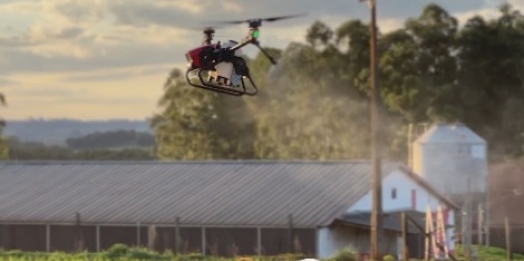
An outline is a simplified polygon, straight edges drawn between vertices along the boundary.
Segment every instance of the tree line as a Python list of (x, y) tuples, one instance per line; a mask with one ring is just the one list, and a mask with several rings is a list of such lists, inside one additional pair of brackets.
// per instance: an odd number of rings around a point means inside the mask
[[(238, 159), (247, 158), (260, 159), (352, 159), (369, 157), (369, 64), (369, 25), (359, 20), (348, 20), (334, 29), (317, 20), (306, 32), (306, 44), (291, 43), (284, 49), (269, 49), (270, 53), (279, 58), (279, 64), (273, 68), (262, 54), (248, 61), (256, 82), (261, 86), (259, 96), (242, 98), (224, 96), (188, 86), (185, 82), (184, 72), (175, 69), (171, 73), (164, 87), (165, 91), (158, 103), (161, 112), (155, 115), (151, 123), (157, 140), (156, 155), (162, 159)], [(457, 18), (438, 5), (429, 3), (418, 17), (407, 19), (402, 28), (386, 33), (380, 32), (378, 37), (380, 94), (382, 101), (380, 110), (382, 117), (380, 137), (385, 147), (385, 157), (405, 159), (407, 147), (407, 128), (409, 124), (443, 122), (447, 123), (462, 122), (488, 141), (491, 158), (520, 158), (524, 153), (524, 118), (518, 116), (524, 109), (523, 61), (524, 49), (524, 17), (508, 4), (501, 5), (498, 18), (488, 20), (480, 16), (471, 16), (464, 25), (459, 26)]]
[(39, 142), (35, 142), (21, 141), (14, 137), (5, 137), (3, 146), (6, 154), (1, 159), (20, 160), (153, 160), (157, 158), (152, 151), (155, 145), (153, 136), (148, 133), (140, 133), (133, 131), (125, 131), (99, 132), (80, 137), (67, 139), (67, 146), (50, 145)]

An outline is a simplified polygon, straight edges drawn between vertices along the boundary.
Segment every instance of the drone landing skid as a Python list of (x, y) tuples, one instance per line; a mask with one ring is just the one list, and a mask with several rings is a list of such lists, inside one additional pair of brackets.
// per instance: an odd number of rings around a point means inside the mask
[[(259, 92), (255, 84), (251, 78), (247, 76), (242, 77), (241, 81), (241, 85), (237, 87), (234, 87), (230, 85), (223, 85), (205, 80), (203, 74), (207, 71), (202, 69), (197, 68), (195, 69), (189, 69), (186, 73), (187, 82), (192, 86), (195, 87), (224, 94), (235, 96), (244, 96), (242, 95), (254, 96)], [(193, 83), (190, 78), (190, 73), (197, 70), (198, 77), (193, 77), (198, 79), (199, 83)], [(253, 87), (253, 91), (247, 91), (244, 80), (244, 77), (249, 80)]]

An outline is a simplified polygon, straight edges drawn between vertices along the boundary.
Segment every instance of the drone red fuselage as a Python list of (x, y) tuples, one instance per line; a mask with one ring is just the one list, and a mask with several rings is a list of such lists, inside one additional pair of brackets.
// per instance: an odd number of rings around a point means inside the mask
[(215, 44), (210, 44), (212, 45), (208, 45), (200, 46), (191, 50), (186, 53), (186, 58), (187, 60), (190, 64), (191, 68), (201, 68), (206, 67), (206, 66), (209, 61), (207, 60), (212, 52), (215, 50), (216, 46)]

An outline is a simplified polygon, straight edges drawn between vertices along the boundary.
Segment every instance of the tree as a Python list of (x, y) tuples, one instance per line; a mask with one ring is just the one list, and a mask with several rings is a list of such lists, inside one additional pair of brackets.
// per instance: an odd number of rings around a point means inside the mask
[(156, 158), (153, 154), (151, 150), (137, 148), (129, 149), (92, 149), (76, 151), (66, 147), (58, 146), (51, 146), (36, 142), (23, 142), (11, 137), (5, 140), (9, 148), (9, 158), (12, 160), (152, 160)]
[(458, 38), (460, 44), (459, 55), (460, 67), (458, 81), (461, 87), (457, 95), (461, 100), (464, 113), (463, 121), (477, 131), (489, 141), (491, 151), (505, 155), (518, 156), (523, 154), (522, 148), (524, 141), (522, 134), (524, 129), (524, 120), (514, 116), (524, 109), (524, 98), (523, 79), (521, 72), (524, 68), (522, 62), (524, 55), (524, 45), (522, 41), (524, 34), (524, 18), (509, 5), (503, 5), (500, 9), (501, 14), (499, 18), (488, 21), (478, 16), (473, 17), (467, 21)]
[(165, 84), (163, 97), (158, 101), (161, 112), (153, 117), (151, 125), (154, 130), (157, 145), (156, 150), (157, 156), (161, 159), (199, 159), (248, 158), (252, 157), (252, 132), (248, 130), (252, 124), (245, 102), (240, 98), (225, 95), (190, 86), (186, 82), (184, 74), (179, 69), (173, 69)]
[[(1, 136), (2, 132), (3, 134), (3, 129), (4, 129), (6, 125), (6, 121), (5, 120), (0, 118), (0, 155), (0, 159), (7, 159), (9, 156), (9, 149), (6, 143), (6, 142), (5, 138)], [(0, 106), (7, 106), (6, 98), (4, 94), (2, 93), (0, 93)]]
[(270, 81), (266, 81), (265, 92), (268, 97), (257, 115), (257, 138), (255, 146), (257, 158), (288, 159), (340, 159), (363, 158), (367, 153), (367, 140), (368, 117), (367, 103), (362, 101), (358, 91), (347, 84), (348, 77), (340, 77), (345, 73), (343, 59), (340, 59), (341, 54), (333, 40), (331, 30), (324, 24), (317, 22), (312, 25), (306, 38), (310, 44), (306, 45), (295, 43), (290, 44), (282, 53), (279, 64)]
[(417, 62), (415, 67), (423, 88), (426, 88), (424, 95), (428, 100), (423, 99), (419, 101), (427, 105), (426, 115), (433, 121), (454, 121), (460, 118), (460, 101), (454, 94), (458, 87), (456, 80), (458, 67), (456, 59), (453, 54), (457, 48), (455, 39), (458, 28), (458, 24), (457, 19), (451, 16), (446, 10), (435, 4), (429, 4), (424, 9), (421, 15), (416, 19), (409, 19), (405, 26), (408, 33), (413, 36), (418, 46), (418, 53), (416, 57)]
[(154, 137), (152, 134), (148, 133), (137, 132), (133, 130), (130, 131), (126, 130), (118, 130), (120, 131), (98, 132), (92, 133), (81, 137), (69, 138), (65, 142), (70, 149), (77, 150), (95, 149), (106, 148), (113, 148), (136, 147), (154, 147), (155, 143)]

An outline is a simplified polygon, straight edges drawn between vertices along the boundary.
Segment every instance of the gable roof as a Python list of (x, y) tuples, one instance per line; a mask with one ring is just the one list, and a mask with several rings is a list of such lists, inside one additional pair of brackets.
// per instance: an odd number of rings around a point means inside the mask
[[(177, 161), (173, 162), (143, 161), (130, 162), (114, 161), (97, 162), (93, 161), (17, 161), (0, 162), (0, 222), (29, 223), (75, 223), (75, 212), (80, 213), (81, 223), (126, 224), (172, 224), (177, 215), (183, 225), (212, 226), (288, 226), (288, 215), (293, 213), (293, 226), (298, 227), (308, 227), (327, 226), (370, 190), (369, 180), (370, 166), (369, 161)], [(383, 178), (387, 176), (402, 164), (383, 161)]]
[(421, 186), (440, 201), (444, 203), (449, 207), (455, 209), (453, 210), (458, 210), (461, 208), (453, 202), (442, 194), (437, 191), (435, 187), (434, 187), (427, 181), (421, 176), (417, 174), (407, 167), (405, 166), (399, 166), (399, 169), (405, 173), (407, 175), (416, 183)]

